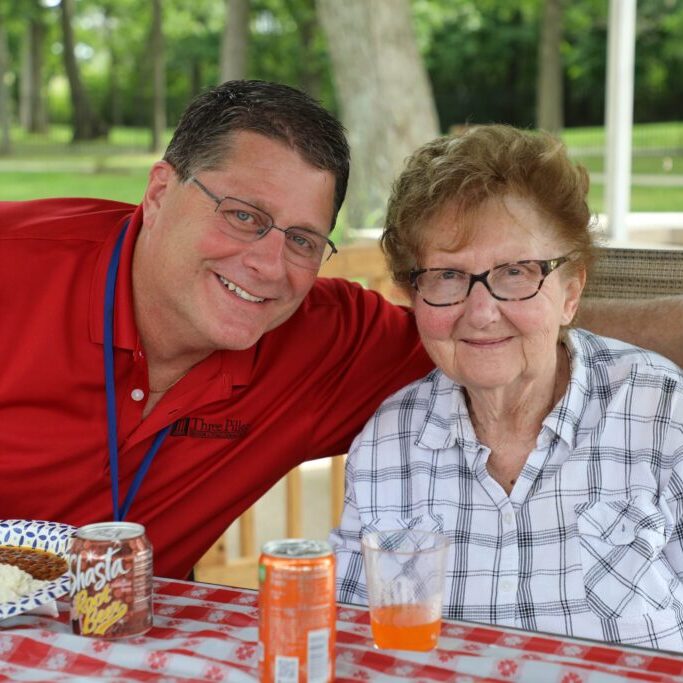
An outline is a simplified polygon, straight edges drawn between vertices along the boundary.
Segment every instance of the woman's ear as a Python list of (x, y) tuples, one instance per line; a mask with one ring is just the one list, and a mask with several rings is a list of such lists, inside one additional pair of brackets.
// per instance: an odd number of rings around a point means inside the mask
[(565, 297), (561, 325), (569, 325), (575, 317), (586, 281), (586, 270), (584, 266), (580, 265), (575, 265), (573, 273), (565, 280)]

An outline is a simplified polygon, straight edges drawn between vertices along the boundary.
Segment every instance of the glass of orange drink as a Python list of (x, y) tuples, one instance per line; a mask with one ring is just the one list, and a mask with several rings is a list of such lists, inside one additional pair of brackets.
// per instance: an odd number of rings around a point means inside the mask
[(363, 537), (361, 546), (365, 571), (372, 632), (375, 645), (381, 649), (430, 650), (436, 647), (440, 630), (445, 568), (449, 541), (445, 535), (414, 529), (398, 529), (370, 532)]

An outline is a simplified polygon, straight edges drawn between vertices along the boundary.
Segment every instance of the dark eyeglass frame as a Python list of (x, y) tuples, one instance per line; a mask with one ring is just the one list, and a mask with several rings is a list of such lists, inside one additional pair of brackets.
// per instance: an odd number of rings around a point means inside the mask
[[(318, 261), (311, 261), (312, 266), (319, 268), (324, 263), (328, 261), (338, 251), (333, 241), (327, 237), (313, 230), (296, 226), (292, 226), (287, 228), (281, 228), (276, 225), (272, 217), (269, 213), (254, 205), (239, 198), (228, 195), (220, 197), (207, 188), (204, 184), (192, 175), (189, 180), (193, 183), (208, 197), (216, 203), (215, 213), (220, 213), (220, 207), (224, 200), (229, 200), (236, 201), (252, 209), (259, 214), (265, 216), (269, 222), (265, 227), (262, 232), (254, 231), (254, 241), (258, 241), (264, 237), (273, 229), (283, 233), (287, 237), (292, 235), (292, 231), (304, 232), (324, 241), (328, 244), (331, 250), (327, 257)], [(295, 265), (299, 265), (295, 261)], [(222, 216), (227, 221), (228, 219)]]
[[(478, 274), (469, 273), (452, 268), (423, 268), (411, 270), (409, 274), (409, 281), (411, 285), (420, 295), (424, 302), (431, 306), (440, 307), (456, 305), (465, 301), (468, 297), (475, 283), (480, 282), (485, 286), (489, 293), (494, 299), (502, 301), (524, 301), (536, 297), (548, 275), (565, 263), (570, 261), (571, 253), (564, 256), (552, 259), (543, 260), (529, 259), (500, 264), (488, 270)], [(524, 265), (533, 263), (540, 267), (542, 276), (535, 292), (527, 296), (514, 298), (504, 297), (494, 294), (488, 281), (489, 274), (498, 269), (519, 264)], [(435, 303), (430, 301), (420, 292), (417, 280), (423, 274), (427, 272), (437, 272), (439, 271), (454, 271), (469, 276), (469, 282), (465, 296), (457, 301), (445, 303)]]

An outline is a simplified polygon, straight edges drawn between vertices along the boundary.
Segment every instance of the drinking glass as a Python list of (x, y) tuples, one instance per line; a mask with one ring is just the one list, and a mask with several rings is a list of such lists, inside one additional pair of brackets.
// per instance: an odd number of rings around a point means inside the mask
[(361, 544), (367, 584), (371, 626), (375, 645), (379, 648), (414, 650), (431, 650), (437, 645), (440, 629), (446, 559), (449, 540), (444, 535), (415, 529), (398, 529), (368, 533), (364, 536)]

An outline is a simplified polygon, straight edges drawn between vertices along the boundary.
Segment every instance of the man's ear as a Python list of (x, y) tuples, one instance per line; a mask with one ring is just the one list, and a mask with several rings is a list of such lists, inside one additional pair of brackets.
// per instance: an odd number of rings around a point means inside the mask
[(156, 218), (159, 213), (164, 197), (169, 189), (176, 180), (176, 175), (172, 166), (167, 162), (162, 160), (155, 163), (151, 168), (149, 173), (148, 182), (142, 202), (143, 206), (144, 223), (147, 228), (153, 227)]

